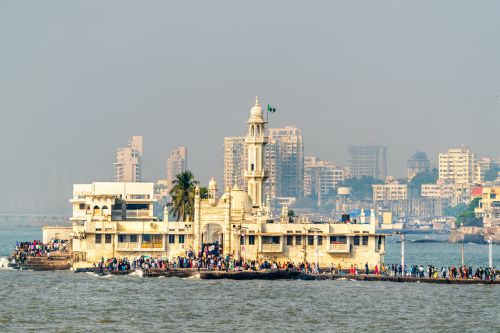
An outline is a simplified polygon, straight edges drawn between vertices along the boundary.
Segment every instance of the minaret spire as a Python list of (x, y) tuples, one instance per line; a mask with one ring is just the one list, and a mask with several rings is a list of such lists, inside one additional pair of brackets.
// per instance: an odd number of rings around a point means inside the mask
[(264, 182), (267, 178), (267, 173), (265, 170), (265, 146), (268, 140), (266, 132), (266, 122), (263, 116), (262, 107), (259, 105), (258, 96), (256, 96), (255, 104), (250, 111), (250, 117), (248, 121), (248, 132), (246, 137), (248, 161), (245, 172), (245, 180), (247, 181), (248, 193), (252, 201), (253, 207), (257, 209), (263, 206), (263, 194)]

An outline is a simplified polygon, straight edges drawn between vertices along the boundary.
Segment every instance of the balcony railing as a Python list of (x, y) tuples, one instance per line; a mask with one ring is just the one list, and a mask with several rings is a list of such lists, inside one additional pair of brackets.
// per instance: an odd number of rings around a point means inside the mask
[(142, 217), (149, 217), (150, 215), (150, 211), (148, 210), (141, 210), (131, 211), (127, 210), (126, 215), (127, 218)]
[(350, 251), (350, 244), (346, 243), (344, 244), (338, 244), (332, 243), (327, 251), (331, 253), (349, 253)]
[(265, 171), (245, 171), (245, 177), (265, 177), (269, 174)]
[(281, 252), (283, 251), (282, 246), (281, 244), (262, 244), (261, 247), (261, 252)]
[(142, 249), (146, 249), (144, 248), (151, 249), (161, 249), (163, 248), (163, 244), (161, 243), (142, 243), (141, 246)]
[(139, 243), (137, 242), (118, 242), (117, 249), (118, 251), (122, 251), (135, 250), (139, 249)]

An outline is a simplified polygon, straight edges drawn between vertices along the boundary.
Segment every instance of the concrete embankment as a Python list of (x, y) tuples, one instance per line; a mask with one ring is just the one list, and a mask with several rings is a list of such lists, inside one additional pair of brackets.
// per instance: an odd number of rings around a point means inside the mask
[(403, 277), (399, 277), (380, 275), (360, 275), (332, 274), (328, 273), (320, 274), (307, 274), (292, 270), (243, 271), (238, 272), (232, 271), (200, 271), (193, 269), (181, 269), (165, 270), (153, 269), (143, 273), (143, 277), (177, 277), (184, 278), (193, 277), (201, 279), (221, 279), (244, 280), (278, 280), (285, 279), (308, 280), (331, 280), (344, 279), (362, 281), (382, 281), (397, 282), (420, 283), (449, 284), (500, 284), (500, 281), (488, 281), (476, 279), (455, 279), (433, 278)]
[(45, 255), (38, 257), (27, 257), (25, 262), (11, 265), (12, 268), (19, 269), (28, 269), (37, 271), (48, 270), (69, 270), (71, 266), (71, 256), (66, 252), (52, 252), (49, 258)]

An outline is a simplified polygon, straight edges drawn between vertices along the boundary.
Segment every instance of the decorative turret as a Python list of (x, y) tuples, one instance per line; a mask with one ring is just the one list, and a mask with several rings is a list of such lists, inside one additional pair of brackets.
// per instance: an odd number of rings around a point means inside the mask
[(248, 186), (248, 193), (252, 201), (253, 208), (259, 209), (263, 204), (263, 192), (264, 182), (267, 178), (267, 174), (265, 170), (265, 146), (268, 142), (268, 139), (266, 135), (266, 122), (263, 115), (262, 108), (259, 104), (258, 97), (256, 97), (255, 105), (251, 108), (249, 121), (248, 122), (248, 132), (246, 137), (246, 141), (248, 152), (248, 161), (244, 177)]
[(164, 222), (168, 222), (169, 220), (169, 214), (167, 205), (164, 205), (163, 214), (163, 220)]
[(282, 223), (287, 223), (288, 221), (289, 210), (287, 204), (283, 205), (281, 213), (281, 217)]
[(208, 199), (209, 203), (211, 206), (215, 206), (217, 203), (217, 183), (213, 175), (209, 183), (208, 190)]
[(370, 224), (375, 225), (376, 225), (376, 219), (375, 210), (376, 209), (372, 208), (370, 214)]
[(273, 219), (271, 205), (271, 200), (269, 195), (266, 196), (266, 201), (267, 215), (268, 219)]
[(364, 208), (361, 208), (360, 219), (360, 223), (363, 224), (366, 222), (366, 217)]

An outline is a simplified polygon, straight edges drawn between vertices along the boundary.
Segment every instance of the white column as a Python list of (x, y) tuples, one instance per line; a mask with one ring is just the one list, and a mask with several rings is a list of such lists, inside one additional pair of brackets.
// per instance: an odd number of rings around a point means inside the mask
[(489, 264), (490, 270), (493, 266), (493, 238), (490, 234), (489, 245)]
[(404, 272), (405, 255), (405, 238), (404, 234), (401, 234), (401, 263), (402, 269)]

